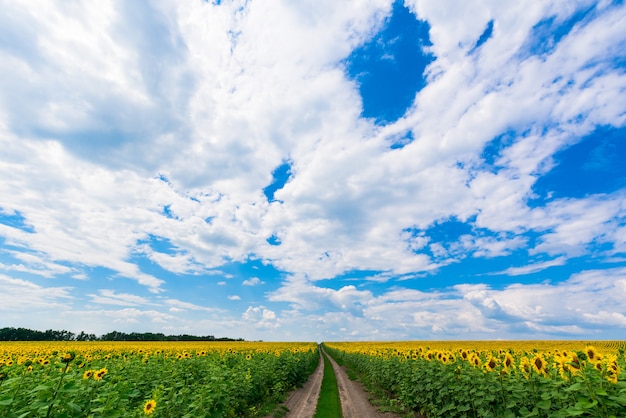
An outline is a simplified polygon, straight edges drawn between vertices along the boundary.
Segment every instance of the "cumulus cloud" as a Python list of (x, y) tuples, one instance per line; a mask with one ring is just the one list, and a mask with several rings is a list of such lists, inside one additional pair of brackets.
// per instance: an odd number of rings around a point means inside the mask
[(246, 286), (255, 286), (266, 283), (262, 281), (258, 277), (254, 277), (243, 281), (242, 284)]
[[(81, 122), (57, 128), (48, 120), (66, 120), (64, 110), (47, 110), (53, 94), (35, 96), (42, 112), (62, 112), (40, 117), (54, 141), (41, 141), (34, 126), (16, 142), (19, 109), (4, 107), (7, 130), (2, 137), (16, 169), (38, 166), (38, 173), (29, 180), (15, 174), (8, 176), (3, 207), (20, 210), (30, 222), (36, 222), (37, 237), (23, 237), (23, 245), (58, 259), (117, 267), (121, 273), (158, 291), (161, 281), (135, 271), (124, 262), (134, 253), (141, 253), (163, 268), (174, 273), (196, 273), (222, 264), (228, 259), (243, 260), (251, 251), (272, 261), (279, 269), (326, 279), (354, 268), (393, 271), (397, 274), (435, 269), (438, 265), (418, 251), (408, 251), (401, 231), (412, 226), (425, 227), (442, 218), (476, 216), (476, 225), (496, 231), (514, 231), (560, 224), (556, 237), (548, 236), (536, 251), (577, 255), (583, 242), (556, 251), (568, 232), (555, 202), (548, 213), (535, 213), (525, 205), (538, 170), (547, 165), (552, 154), (598, 123), (622, 124), (620, 108), (605, 108), (602, 114), (592, 100), (567, 114), (558, 105), (582, 94), (605, 97), (625, 80), (613, 72), (577, 81), (571, 91), (562, 91), (558, 84), (546, 81), (585, 76), (579, 70), (590, 63), (599, 68), (605, 64), (605, 50), (585, 48), (583, 54), (572, 45), (589, 44), (591, 37), (611, 48), (623, 39), (616, 34), (619, 13), (606, 13), (599, 7), (597, 19), (572, 31), (544, 61), (515, 54), (537, 20), (546, 13), (569, 13), (563, 8), (536, 5), (521, 14), (513, 12), (518, 5), (472, 7), (470, 25), (461, 6), (452, 17), (432, 2), (408, 3), (417, 16), (428, 21), (435, 59), (430, 70), (441, 72), (416, 96), (415, 107), (396, 123), (381, 129), (357, 118), (361, 102), (353, 85), (336, 64), (381, 26), (374, 24), (390, 11), (389, 1), (370, 2), (357, 8), (352, 4), (278, 8), (268, 5), (254, 5), (136, 6), (105, 3), (97, 21), (103, 32), (93, 32), (81, 24), (68, 25), (73, 30), (64, 32), (47, 21), (65, 22), (71, 14), (87, 18), (94, 12), (90, 7), (62, 10), (47, 7), (36, 13), (20, 6), (12, 25), (36, 24), (49, 35), (39, 49), (13, 58), (31, 66), (37, 58), (52, 66), (58, 55), (71, 54), (65, 66), (56, 66), (57, 78), (77, 80), (88, 113)], [(134, 170), (83, 157), (102, 155), (98, 152), (75, 156), (80, 144), (86, 152), (97, 146), (71, 142), (81, 125), (98, 131), (107, 114), (96, 112), (128, 105), (144, 116), (132, 118), (134, 123), (157, 119), (159, 112), (176, 108), (174, 99), (187, 104), (189, 121), (180, 113), (168, 117), (179, 119), (138, 141), (131, 135), (116, 135), (122, 142), (104, 141), (103, 146), (118, 154), (142, 143), (161, 152), (148, 162), (133, 152)], [(145, 54), (140, 61), (131, 52), (158, 41), (134, 30), (129, 22), (136, 13), (147, 13), (165, 35), (161, 62), (175, 63), (158, 76), (148, 71), (155, 57)], [(480, 170), (478, 155), (487, 142), (506, 129), (532, 132), (515, 137), (513, 145), (503, 151), (498, 164), (504, 168), (499, 174)], [(280, 202), (267, 203), (260, 192), (271, 180), (271, 171), (287, 156), (292, 162), (292, 179), (275, 194)], [(502, 256), (525, 243), (516, 236), (507, 243), (499, 239), (469, 239), (465, 245), (477, 247), (476, 256)], [(83, 85), (93, 84), (92, 76), (111, 86), (115, 106), (99, 104)], [(393, 152), (386, 149), (386, 138), (408, 127), (419, 140)], [(482, 47), (479, 57), (465, 55), (490, 20), (495, 21), (494, 34)], [(168, 238), (177, 252), (163, 253), (141, 243), (147, 234)], [(46, 212), (36, 211), (36, 201), (15, 199), (24, 188), (38, 190), (37, 201), (46, 203)], [(595, 238), (600, 230), (585, 222), (575, 236)], [(180, 134), (191, 138), (188, 146), (176, 152), (167, 152)], [(270, 10), (284, 15), (271, 29), (263, 23)], [(560, 128), (541, 133), (532, 127), (551, 122)], [(264, 239), (274, 234), (281, 237), (281, 246), (268, 246)], [(304, 125), (298, 116), (307, 107), (312, 120)], [(541, 99), (525, 97), (528, 91), (548, 91)], [(91, 51), (82, 65), (76, 58), (82, 48)], [(150, 171), (165, 174), (167, 183), (146, 175)], [(56, 205), (43, 184), (55, 185)], [(114, 34), (106, 30), (114, 22), (121, 31)], [(14, 70), (4, 69), (8, 79), (18, 77)], [(532, 218), (550, 217), (539, 226)], [(578, 203), (590, 206), (598, 202), (593, 199)], [(327, 35), (319, 38), (321, 21)], [(492, 72), (503, 65), (512, 71)], [(42, 34), (24, 34), (42, 40)], [(120, 35), (131, 41), (121, 45)]]
[(29, 281), (20, 279), (15, 279), (4, 275), (0, 275), (0, 289), (5, 299), (1, 309), (7, 312), (18, 311), (23, 312), (29, 309), (44, 309), (59, 308), (64, 309), (74, 297), (71, 294), (71, 288), (65, 287), (59, 287), (41, 286)]
[[(423, 49), (433, 58), (425, 69), (425, 84), (400, 119), (384, 125), (362, 117), (364, 98), (346, 70), (346, 58), (390, 23), (391, 0), (284, 2), (278, 0), (139, 4), (108, 0), (67, 5), (4, 2), (0, 25), (0, 201), (0, 268), (7, 294), (20, 294), (38, 308), (98, 313), (67, 304), (82, 297), (87, 303), (126, 306), (124, 311), (103, 310), (103, 317), (140, 324), (143, 317), (165, 329), (178, 321), (186, 328), (189, 312), (210, 316), (215, 311), (196, 295), (202, 291), (220, 301), (243, 301), (251, 307), (242, 314), (230, 306), (228, 324), (253, 324), (245, 329), (257, 336), (257, 326), (295, 336), (297, 325), (317, 335), (382, 338), (458, 335), (493, 335), (509, 332), (573, 335), (594, 330), (591, 324), (623, 325), (623, 311), (612, 299), (599, 310), (600, 295), (610, 297), (607, 287), (589, 288), (593, 276), (623, 291), (619, 268), (626, 246), (624, 191), (592, 192), (577, 196), (538, 195), (537, 182), (560, 164), (555, 156), (602, 127), (622, 130), (626, 124), (624, 58), (626, 6), (620, 3), (581, 1), (447, 3), (409, 0), (402, 3), (430, 29)], [(590, 270), (541, 284), (512, 282), (513, 278), (552, 272), (574, 261)], [(472, 278), (436, 276), (451, 265), (481, 261), (493, 267)], [(276, 167), (287, 164), (290, 173), (270, 200), (263, 191), (275, 181)], [(255, 262), (273, 270), (271, 279), (241, 266)], [(499, 286), (484, 282), (496, 275), (509, 277)], [(443, 283), (437, 290), (421, 283), (436, 277)], [(91, 287), (84, 293), (71, 285), (77, 279)], [(465, 229), (441, 232), (453, 220)], [(580, 304), (554, 305), (564, 295)], [(249, 288), (263, 284), (267, 294), (252, 294)], [(179, 286), (196, 286), (197, 292), (177, 293)], [(50, 286), (49, 279), (61, 279), (64, 285)], [(211, 317), (206, 323), (227, 331)], [(231, 295), (215, 291), (214, 282)], [(355, 283), (342, 282), (353, 274)]]
[(255, 327), (268, 328), (276, 328), (280, 326), (277, 320), (275, 312), (266, 308), (262, 306), (258, 306), (254, 307), (250, 306), (242, 315), (243, 320), (254, 323)]

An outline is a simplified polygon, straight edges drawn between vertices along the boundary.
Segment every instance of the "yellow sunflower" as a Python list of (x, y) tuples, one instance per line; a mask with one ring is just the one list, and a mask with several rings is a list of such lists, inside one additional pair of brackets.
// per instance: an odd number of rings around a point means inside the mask
[(109, 371), (105, 368), (103, 368), (95, 372), (94, 375), (93, 374), (95, 380), (100, 381), (108, 372)]
[(507, 373), (514, 367), (514, 360), (513, 356), (509, 353), (507, 352), (504, 357), (504, 359), (502, 362), (504, 369)]
[(153, 413), (155, 409), (157, 404), (155, 400), (153, 399), (147, 401), (145, 402), (143, 410), (144, 414), (149, 415)]
[(481, 363), (482, 363), (480, 358), (476, 353), (472, 353), (472, 355), (470, 359), (470, 363), (476, 367), (480, 367)]
[(618, 377), (620, 373), (620, 369), (617, 360), (617, 356), (612, 355), (608, 357), (606, 364), (606, 377), (608, 381), (614, 384), (618, 383)]
[(75, 356), (76, 356), (74, 352), (67, 352), (62, 356), (61, 361), (64, 363), (68, 363), (74, 360)]
[(600, 354), (594, 346), (589, 345), (585, 347), (585, 353), (587, 357), (590, 362), (595, 363), (599, 362), (602, 358)]
[(547, 377), (547, 363), (545, 359), (539, 354), (537, 354), (530, 362), (532, 367), (535, 371), (536, 373), (541, 375), (545, 377), (546, 375)]
[(571, 352), (570, 355), (570, 364), (572, 367), (573, 371), (578, 372), (580, 372), (581, 366), (581, 362), (578, 356), (575, 352)]
[(488, 360), (485, 364), (485, 368), (490, 372), (494, 371), (498, 364), (497, 359), (492, 356), (490, 356)]
[(532, 368), (530, 360), (526, 357), (522, 357), (520, 363), (519, 368), (523, 375), (526, 379), (529, 379)]

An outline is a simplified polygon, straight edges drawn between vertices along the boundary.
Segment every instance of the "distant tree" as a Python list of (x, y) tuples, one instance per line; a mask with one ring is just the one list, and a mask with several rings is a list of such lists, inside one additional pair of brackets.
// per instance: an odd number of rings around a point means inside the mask
[(95, 334), (88, 334), (83, 331), (81, 331), (80, 334), (79, 334), (75, 337), (76, 341), (93, 341), (97, 340), (97, 338)]
[(98, 341), (96, 340), (105, 341), (246, 341), (241, 338), (236, 339), (221, 337), (223, 338), (216, 338), (212, 335), (202, 336), (197, 336), (185, 334), (167, 336), (162, 333), (154, 333), (150, 332), (140, 333), (136, 332), (128, 333), (114, 331), (104, 334), (98, 338), (95, 334), (88, 334), (82, 331), (78, 334), (65, 330), (54, 330), (50, 329), (43, 331), (39, 331), (22, 328), (5, 327), (0, 329), (0, 341)]

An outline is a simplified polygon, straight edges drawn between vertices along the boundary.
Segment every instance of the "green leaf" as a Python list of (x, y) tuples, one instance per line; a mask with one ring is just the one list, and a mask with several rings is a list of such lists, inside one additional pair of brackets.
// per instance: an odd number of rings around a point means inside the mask
[(551, 401), (548, 399), (542, 399), (541, 401), (537, 402), (537, 407), (541, 409), (548, 410), (551, 408)]
[(6, 406), (10, 405), (13, 401), (13, 398), (9, 396), (10, 397), (5, 397), (1, 399), (0, 400), (0, 406)]
[(78, 405), (73, 402), (68, 402), (67, 405), (68, 408), (75, 412), (81, 412), (82, 408)]
[(578, 409), (574, 407), (570, 407), (566, 409), (567, 414), (570, 416), (579, 416), (584, 414), (587, 412), (584, 410)]
[(583, 387), (582, 383), (580, 382), (578, 382), (574, 384), (565, 389), (565, 391), (569, 392), (574, 391), (578, 391), (582, 389)]
[(516, 416), (514, 412), (508, 409), (504, 411), (504, 418), (516, 418)]
[(596, 390), (596, 394), (602, 396), (608, 396), (608, 394), (604, 388), (599, 388)]
[(76, 392), (80, 390), (81, 388), (78, 383), (74, 381), (70, 381), (66, 383), (65, 383), (60, 390), (60, 392)]
[(588, 398), (579, 398), (579, 399), (575, 406), (578, 408), (587, 409), (593, 408), (598, 404), (597, 400), (593, 400)]
[(53, 381), (42, 384), (41, 384), (35, 387), (29, 391), (29, 393), (33, 393), (51, 389), (55, 382), (51, 382)]

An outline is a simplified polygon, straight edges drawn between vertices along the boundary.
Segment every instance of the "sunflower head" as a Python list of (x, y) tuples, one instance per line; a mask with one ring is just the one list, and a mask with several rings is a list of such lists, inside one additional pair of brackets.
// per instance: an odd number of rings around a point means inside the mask
[(521, 361), (520, 362), (520, 369), (525, 378), (527, 379), (531, 376), (530, 375), (532, 368), (530, 360), (526, 357), (522, 357)]
[(581, 366), (581, 361), (578, 356), (575, 352), (572, 352), (571, 355), (570, 360), (570, 364), (574, 369), (579, 370), (580, 370)]
[(589, 360), (589, 361), (594, 362), (595, 362), (601, 359), (601, 357), (599, 353), (595, 347), (591, 345), (589, 345), (585, 347), (585, 351), (584, 352)]
[(606, 377), (609, 382), (613, 384), (617, 384), (618, 382), (618, 373), (614, 372), (616, 371), (609, 370), (607, 371), (607, 375)]
[(503, 364), (503, 365), (506, 370), (510, 370), (514, 365), (514, 360), (513, 356), (509, 353), (507, 352), (504, 357)]
[(94, 379), (100, 381), (108, 372), (109, 371), (105, 368), (103, 368), (99, 370), (94, 372), (94, 376), (93, 374)]
[(65, 363), (69, 363), (74, 360), (74, 359), (76, 356), (75, 352), (71, 351), (64, 354), (63, 355), (61, 359), (62, 362)]
[(470, 363), (474, 365), (475, 367), (479, 367), (481, 364), (482, 363), (480, 357), (477, 355), (473, 355), (471, 359), (470, 358)]
[(149, 415), (153, 413), (155, 409), (157, 404), (155, 400), (153, 399), (147, 401), (145, 402), (143, 410), (144, 414)]
[(533, 369), (534, 369), (536, 373), (545, 376), (547, 376), (547, 363), (545, 359), (539, 354), (536, 354), (530, 362)]
[(492, 372), (497, 367), (498, 363), (496, 359), (492, 356), (491, 356), (485, 364), (485, 368), (489, 371)]
[(605, 375), (608, 381), (614, 384), (618, 383), (618, 377), (621, 371), (617, 361), (617, 356), (613, 355), (607, 359), (605, 366), (606, 371)]

